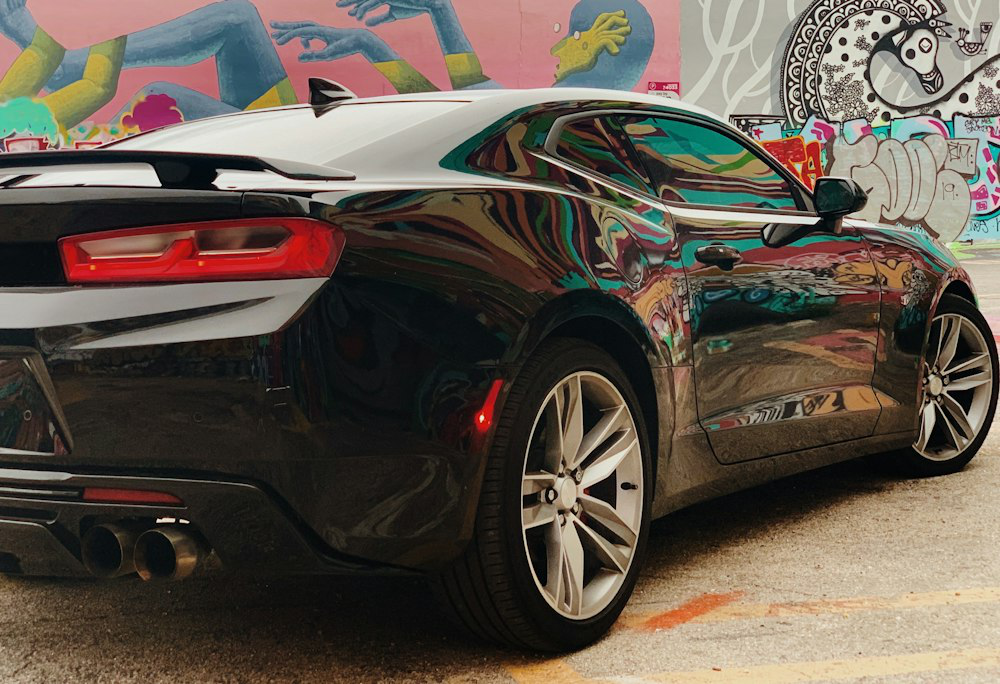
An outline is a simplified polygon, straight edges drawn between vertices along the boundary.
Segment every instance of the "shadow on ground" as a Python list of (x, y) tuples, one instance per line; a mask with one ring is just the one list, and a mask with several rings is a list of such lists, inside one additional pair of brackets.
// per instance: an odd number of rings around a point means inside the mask
[[(11, 578), (0, 595), (0, 625), (6, 657), (0, 659), (0, 679), (10, 681), (18, 668), (42, 681), (84, 679), (97, 668), (109, 674), (107, 681), (130, 678), (152, 681), (182, 678), (193, 681), (244, 681), (250, 678), (319, 681), (336, 673), (338, 679), (408, 679), (425, 681), (431, 671), (438, 680), (477, 680), (487, 671), (501, 677), (500, 663), (512, 656), (469, 640), (445, 622), (424, 582), (416, 579), (297, 577), (261, 580), (221, 576), (173, 584), (145, 584), (132, 579), (109, 583)], [(674, 514), (654, 525), (644, 576), (668, 579), (674, 572), (730, 544), (818, 514), (860, 496), (878, 495), (897, 481), (860, 461), (837, 465), (708, 502)]]

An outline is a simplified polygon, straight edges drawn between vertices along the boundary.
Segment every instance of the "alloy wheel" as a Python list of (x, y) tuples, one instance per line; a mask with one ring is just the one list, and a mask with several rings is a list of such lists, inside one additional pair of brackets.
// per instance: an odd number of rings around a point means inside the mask
[(959, 456), (969, 447), (984, 428), (989, 411), (994, 380), (994, 370), (987, 341), (977, 326), (962, 314), (947, 313), (934, 318), (923, 375), (923, 397), (920, 413), (920, 432), (914, 447), (919, 454), (932, 461), (947, 461)]
[(566, 619), (583, 620), (595, 616), (610, 605), (624, 583), (636, 553), (643, 512), (644, 486), (642, 454), (636, 423), (623, 396), (610, 380), (594, 372), (577, 372), (564, 379), (549, 392), (534, 421), (522, 476), (522, 534), (536, 587), (551, 607)]

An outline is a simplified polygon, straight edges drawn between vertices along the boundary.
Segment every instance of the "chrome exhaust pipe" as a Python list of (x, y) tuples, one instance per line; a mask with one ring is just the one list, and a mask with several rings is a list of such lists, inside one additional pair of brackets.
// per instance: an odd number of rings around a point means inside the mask
[(82, 560), (87, 570), (96, 577), (108, 579), (130, 574), (136, 571), (133, 552), (138, 539), (147, 528), (125, 524), (103, 524), (92, 527), (83, 537), (81, 547)]
[(135, 568), (142, 580), (181, 580), (208, 569), (215, 555), (208, 552), (201, 540), (182, 526), (163, 526), (150, 529), (140, 535), (135, 544), (134, 551)]

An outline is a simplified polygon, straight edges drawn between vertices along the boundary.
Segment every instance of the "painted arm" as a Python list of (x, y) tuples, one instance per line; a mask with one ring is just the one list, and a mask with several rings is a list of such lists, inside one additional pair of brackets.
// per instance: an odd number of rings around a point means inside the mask
[[(218, 0), (167, 22), (149, 27), (129, 35), (122, 63), (123, 69), (157, 66), (186, 66), (211, 58), (215, 58), (221, 100), (237, 109), (295, 102), (295, 96), (273, 44), (255, 6), (247, 0)], [(25, 6), (26, 0), (0, 0), (0, 32), (24, 48), (30, 43), (38, 25)], [(92, 51), (84, 48), (67, 51), (61, 63), (45, 86), (51, 92), (83, 80)], [(247, 69), (247, 64), (254, 64), (254, 69)]]
[(59, 66), (65, 54), (65, 49), (39, 27), (31, 41), (11, 65), (0, 82), (0, 98), (8, 100), (20, 97), (35, 97)]
[[(124, 36), (92, 46), (89, 50), (83, 77), (41, 99), (59, 125), (66, 128), (76, 125), (108, 103), (116, 92), (126, 41)], [(60, 64), (66, 53), (65, 49), (40, 28), (36, 28), (35, 34), (32, 40), (10, 67), (0, 82), (0, 97), (8, 100), (20, 97), (35, 97)]]
[(127, 37), (122, 36), (92, 46), (89, 50), (82, 78), (42, 98), (42, 102), (47, 106), (60, 126), (68, 128), (79, 123), (96, 112), (113, 98), (117, 90), (119, 76), (121, 72)]
[[(298, 59), (303, 62), (322, 61), (333, 61), (355, 54), (360, 54), (385, 76), (399, 93), (423, 92), (438, 90), (435, 86), (382, 40), (370, 31), (363, 29), (343, 29), (320, 25), (314, 22), (281, 22), (275, 21), (270, 23), (274, 30), (272, 36), (279, 46), (296, 39), (300, 40), (304, 49)], [(322, 42), (323, 47), (312, 48), (312, 41)]]
[[(349, 14), (371, 26), (414, 17), (426, 13), (430, 17), (443, 52), (453, 88), (458, 89), (494, 84), (484, 73), (480, 62), (462, 26), (451, 0), (337, 0), (338, 7), (350, 7)], [(384, 6), (389, 7), (385, 13), (378, 15), (371, 14)]]

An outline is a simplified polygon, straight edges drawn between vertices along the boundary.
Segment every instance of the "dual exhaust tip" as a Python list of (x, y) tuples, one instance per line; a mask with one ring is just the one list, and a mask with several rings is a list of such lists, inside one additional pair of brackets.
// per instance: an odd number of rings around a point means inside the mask
[(87, 570), (96, 577), (109, 579), (136, 573), (144, 580), (182, 580), (207, 570), (215, 557), (198, 537), (181, 525), (153, 527), (124, 523), (98, 525), (87, 531), (82, 540), (82, 559)]

